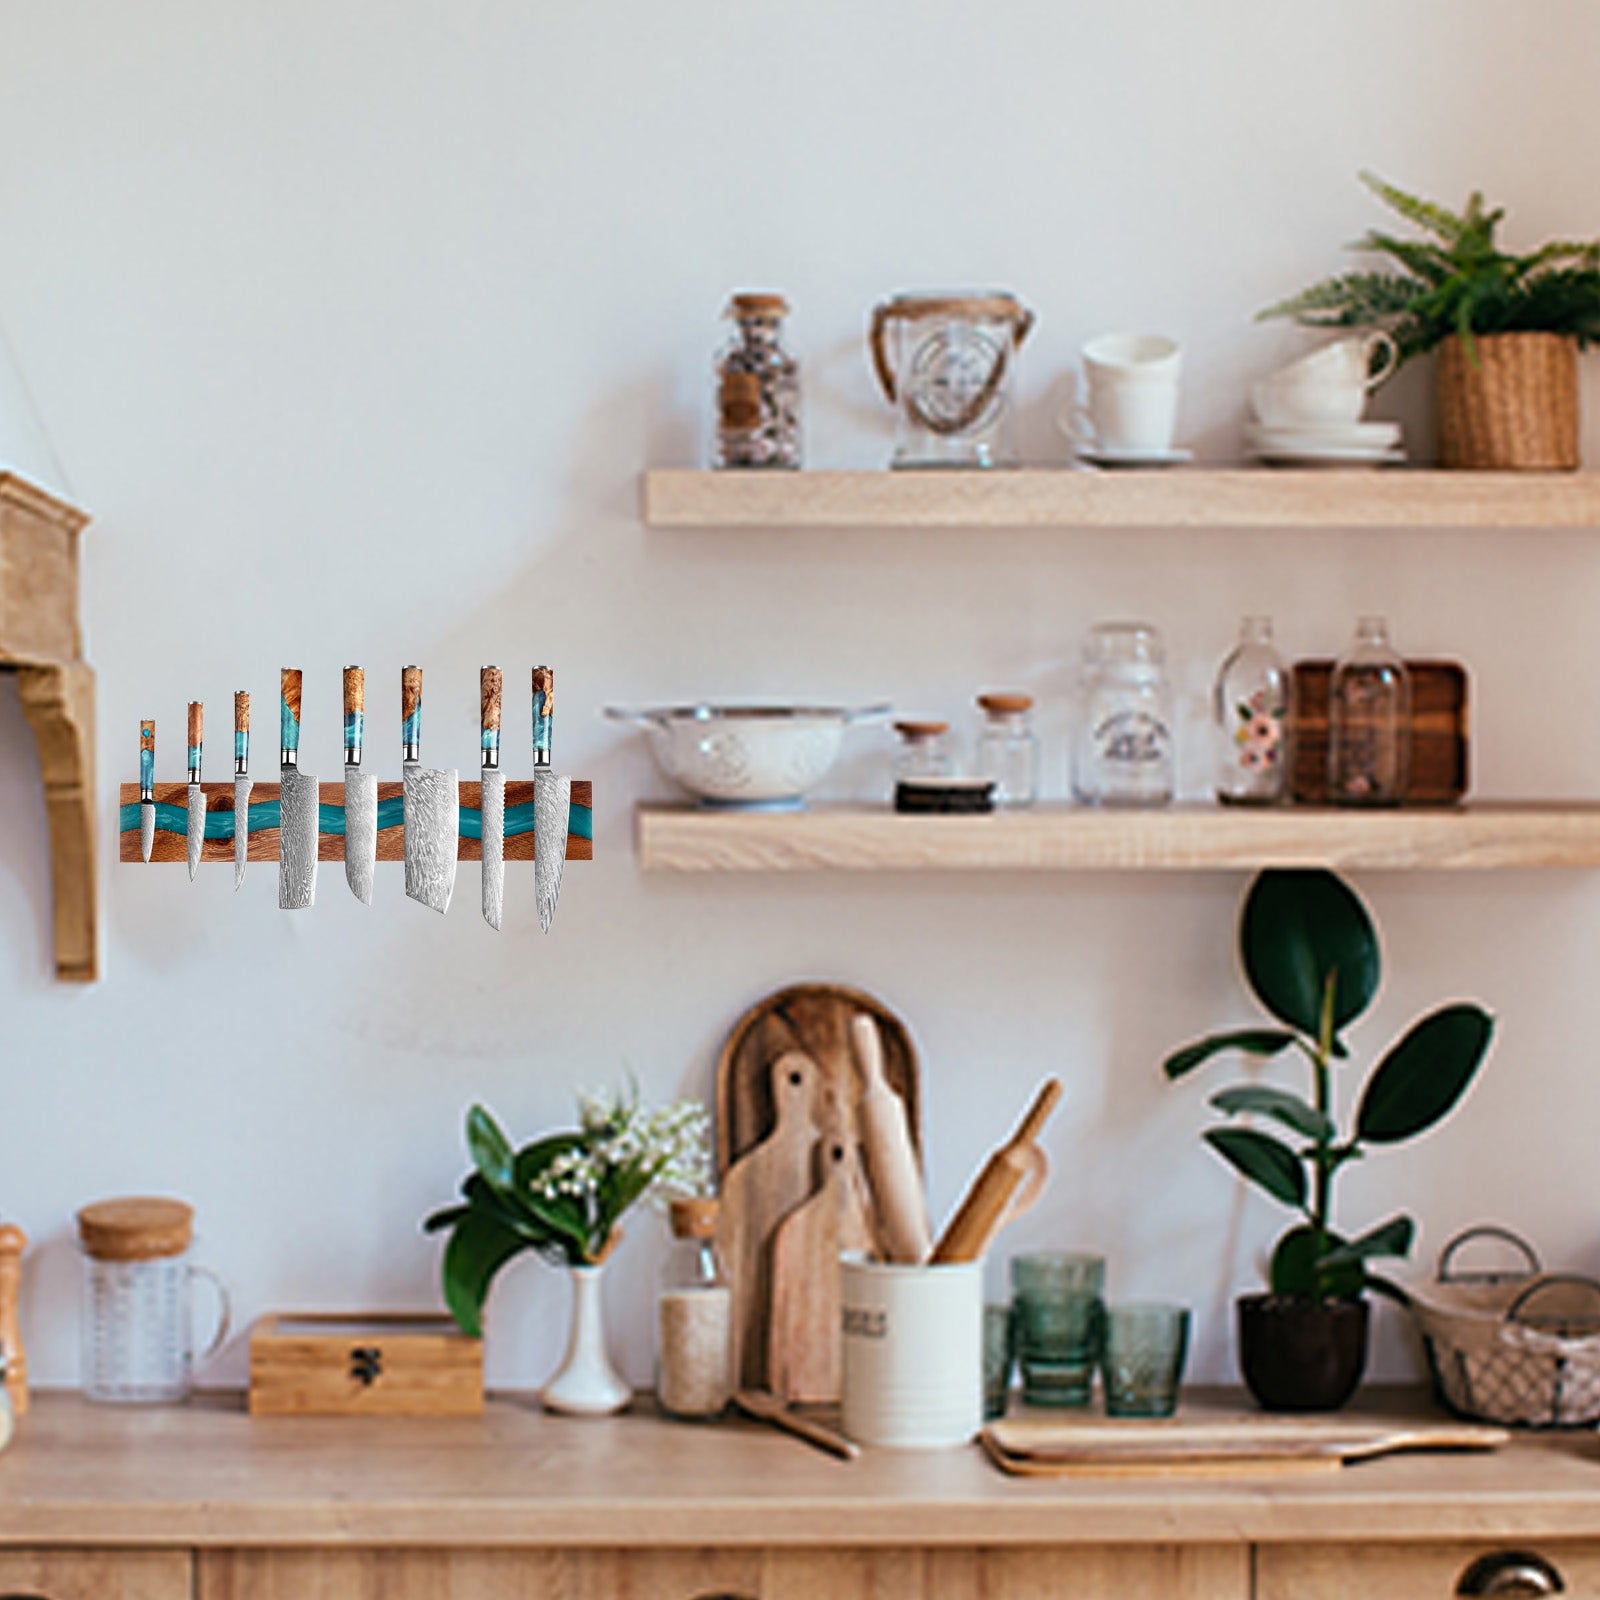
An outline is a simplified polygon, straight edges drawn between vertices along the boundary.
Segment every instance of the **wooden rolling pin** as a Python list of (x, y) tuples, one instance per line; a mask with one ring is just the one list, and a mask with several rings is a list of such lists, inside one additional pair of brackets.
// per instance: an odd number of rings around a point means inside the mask
[(863, 1089), (857, 1108), (862, 1153), (882, 1243), (890, 1263), (918, 1264), (926, 1260), (932, 1243), (921, 1176), (909, 1132), (904, 1102), (889, 1085), (885, 1075), (881, 1040), (876, 1021), (870, 1014), (856, 1013), (850, 1024), (855, 1056), (862, 1075)]
[[(981, 1258), (1003, 1225), (1033, 1205), (1049, 1171), (1044, 1153), (1035, 1141), (1063, 1092), (1059, 1080), (1051, 1078), (1043, 1085), (1011, 1139), (992, 1154), (938, 1240), (929, 1259), (933, 1263), (969, 1262)], [(1019, 1188), (1031, 1175), (1032, 1181), (1020, 1205), (1016, 1203)]]

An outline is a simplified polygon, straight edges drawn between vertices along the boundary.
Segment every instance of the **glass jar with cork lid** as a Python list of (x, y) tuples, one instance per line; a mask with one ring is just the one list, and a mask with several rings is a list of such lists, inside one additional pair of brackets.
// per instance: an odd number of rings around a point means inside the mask
[(990, 692), (977, 695), (976, 702), (984, 717), (977, 740), (975, 770), (978, 775), (995, 781), (994, 802), (999, 808), (1029, 806), (1037, 799), (1040, 745), (1032, 726), (1033, 698), (1027, 694)]
[(719, 468), (761, 468), (798, 469), (801, 464), (798, 363), (782, 343), (783, 319), (790, 309), (782, 294), (740, 293), (733, 296), (725, 314), (735, 323), (735, 335), (718, 356), (716, 367), (716, 429), (714, 465)]
[(731, 1400), (733, 1385), (733, 1324), (731, 1291), (716, 1250), (720, 1202), (708, 1197), (680, 1197), (670, 1201), (669, 1218), (673, 1241), (663, 1265), (658, 1302), (658, 1403), (669, 1416), (686, 1420), (708, 1420), (722, 1415)]

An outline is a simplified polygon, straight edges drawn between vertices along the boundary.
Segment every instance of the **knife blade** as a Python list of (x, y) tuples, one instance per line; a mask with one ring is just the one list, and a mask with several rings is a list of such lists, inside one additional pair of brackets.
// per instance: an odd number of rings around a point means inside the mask
[(187, 791), (187, 859), (189, 880), (194, 881), (203, 850), (206, 807), (206, 798), (202, 783), (203, 705), (199, 702), (192, 702), (188, 704), (187, 734), (188, 740), (187, 763), (188, 786)]
[(248, 691), (237, 691), (234, 696), (235, 777), (234, 786), (234, 855), (236, 892), (242, 885), (246, 871), (249, 831), (249, 799), (253, 785), (248, 775), (250, 714), (250, 697)]
[(459, 833), (459, 786), (457, 770), (427, 769), (420, 765), (420, 733), (422, 681), (421, 668), (411, 664), (402, 669), (402, 733), (403, 743), (405, 879), (408, 896), (443, 914), (448, 909), (456, 874)]
[(356, 665), (344, 669), (343, 684), (345, 766), (344, 805), (344, 854), (346, 882), (358, 900), (369, 906), (372, 902), (377, 833), (377, 777), (362, 774), (361, 767), (364, 733), (364, 670)]
[(319, 826), (318, 802), (319, 792), (316, 778), (299, 770), (298, 753), (301, 728), (302, 670), (284, 668), (280, 675), (280, 846), (279, 909), (306, 909), (314, 904)]
[(153, 791), (155, 724), (153, 719), (141, 720), (139, 766), (141, 859), (147, 863), (152, 859), (155, 819), (155, 805)]
[(480, 669), (481, 779), (482, 913), (486, 922), (497, 931), (501, 928), (503, 909), (504, 859), (504, 775), (499, 766), (502, 701), (502, 673), (498, 667), (487, 666)]
[(571, 778), (552, 771), (553, 671), (549, 666), (537, 666), (532, 671), (535, 834), (535, 888), (537, 908), (542, 929), (548, 934), (560, 891), (566, 854), (570, 815)]

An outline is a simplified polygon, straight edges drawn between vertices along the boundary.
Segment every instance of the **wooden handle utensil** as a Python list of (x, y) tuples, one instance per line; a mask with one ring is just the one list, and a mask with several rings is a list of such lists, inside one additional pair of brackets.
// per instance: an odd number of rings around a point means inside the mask
[[(938, 1240), (929, 1259), (932, 1264), (966, 1262), (981, 1258), (1005, 1223), (1023, 1214), (1036, 1200), (1048, 1173), (1047, 1160), (1035, 1141), (1062, 1094), (1061, 1082), (1053, 1077), (1045, 1082), (1010, 1140), (992, 1154)], [(1032, 1178), (1028, 1188), (1018, 1197), (1024, 1181)]]
[(862, 1154), (879, 1228), (889, 1261), (917, 1265), (927, 1258), (932, 1242), (918, 1161), (911, 1142), (904, 1101), (890, 1088), (885, 1075), (882, 1046), (876, 1019), (863, 1011), (852, 1018), (849, 1030), (864, 1084), (857, 1108)]
[(855, 1461), (860, 1455), (859, 1445), (832, 1429), (790, 1410), (771, 1394), (759, 1390), (743, 1389), (736, 1392), (733, 1397), (735, 1406), (748, 1417), (771, 1425), (842, 1459)]

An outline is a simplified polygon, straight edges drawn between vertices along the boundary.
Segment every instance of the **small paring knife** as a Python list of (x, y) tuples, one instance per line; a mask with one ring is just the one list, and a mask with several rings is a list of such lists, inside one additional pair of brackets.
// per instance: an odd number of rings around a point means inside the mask
[(154, 774), (155, 724), (154, 719), (144, 719), (140, 725), (139, 770), (141, 859), (148, 864), (152, 857), (155, 825), (155, 806), (153, 790)]
[(202, 783), (203, 704), (191, 701), (188, 705), (187, 726), (188, 745), (187, 754), (187, 862), (190, 882), (195, 878), (203, 849), (206, 811), (206, 798)]

